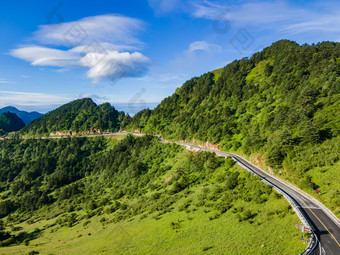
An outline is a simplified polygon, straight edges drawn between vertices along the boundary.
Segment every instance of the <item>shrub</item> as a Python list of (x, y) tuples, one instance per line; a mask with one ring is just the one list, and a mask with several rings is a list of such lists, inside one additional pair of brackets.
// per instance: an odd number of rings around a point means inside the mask
[(30, 255), (35, 255), (39, 254), (39, 251), (38, 251), (32, 250), (34, 251), (30, 251), (29, 254)]
[(213, 246), (204, 246), (203, 248), (202, 246), (202, 251), (206, 251), (213, 248)]
[(92, 222), (89, 220), (88, 220), (84, 222), (83, 225), (84, 227), (88, 225), (88, 224)]
[(25, 246), (28, 246), (30, 241), (28, 238), (24, 240), (23, 243)]

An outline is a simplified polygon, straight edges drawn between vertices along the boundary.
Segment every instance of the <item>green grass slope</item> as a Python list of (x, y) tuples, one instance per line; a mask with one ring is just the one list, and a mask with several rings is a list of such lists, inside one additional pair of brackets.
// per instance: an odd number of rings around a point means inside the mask
[(294, 227), (300, 222), (287, 201), (258, 178), (251, 175), (234, 163), (232, 159), (225, 159), (206, 152), (190, 152), (177, 145), (159, 143), (155, 137), (146, 136), (137, 138), (128, 135), (124, 140), (111, 138), (83, 138), (40, 140), (9, 140), (0, 142), (0, 254), (26, 254), (36, 252), (42, 254), (296, 254), (304, 250), (307, 244), (299, 240), (299, 230)]
[(243, 153), (250, 155), (260, 154), (272, 171), (281, 177), (294, 183), (306, 191), (314, 195), (317, 188), (322, 192), (320, 199), (340, 217), (340, 202), (339, 198), (340, 186), (339, 160), (340, 150), (339, 136), (340, 128), (340, 43), (326, 42), (315, 45), (302, 45), (282, 39), (249, 58), (235, 61), (220, 69), (189, 80), (171, 96), (165, 99), (153, 110), (144, 110), (125, 122), (123, 126), (126, 130), (141, 130), (145, 132), (162, 134), (166, 138), (176, 140), (183, 139), (190, 140), (194, 139), (219, 145), (222, 150)]

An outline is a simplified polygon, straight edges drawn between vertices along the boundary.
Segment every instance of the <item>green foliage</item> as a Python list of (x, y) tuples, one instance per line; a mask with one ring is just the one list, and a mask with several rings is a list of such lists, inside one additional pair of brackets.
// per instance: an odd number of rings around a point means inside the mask
[(124, 113), (118, 111), (108, 103), (97, 106), (90, 98), (86, 98), (73, 101), (60, 107), (55, 110), (48, 113), (42, 117), (31, 122), (21, 131), (21, 134), (26, 134), (31, 135), (56, 133), (57, 131), (62, 132), (68, 131), (79, 132), (83, 132), (91, 130), (110, 131), (118, 130), (121, 123), (124, 117)]
[[(336, 170), (336, 165), (339, 161), (340, 149), (339, 143), (340, 117), (340, 43), (326, 42), (310, 45), (305, 44), (301, 46), (294, 42), (282, 39), (249, 58), (232, 62), (223, 68), (189, 80), (172, 95), (166, 98), (153, 110), (143, 110), (124, 123), (123, 128), (127, 130), (140, 130), (147, 133), (157, 133), (170, 140), (195, 139), (202, 142), (208, 141), (219, 145), (224, 150), (248, 154), (260, 154), (265, 156), (265, 163), (270, 167), (274, 168), (275, 172), (309, 192), (314, 188), (322, 185), (325, 190), (334, 190), (340, 188), (338, 180), (339, 174)], [(328, 176), (328, 181), (320, 182), (319, 167), (332, 170), (334, 177)], [(336, 213), (340, 213), (339, 207), (325, 191), (328, 197), (324, 200)], [(228, 177), (227, 189), (233, 189), (236, 179)], [(183, 187), (179, 183), (174, 185), (174, 192), (180, 191)], [(328, 149), (329, 144), (333, 144), (333, 150)], [(328, 153), (322, 153), (322, 148), (326, 148)], [(308, 173), (313, 182), (305, 177)]]
[(32, 251), (31, 252), (30, 250), (29, 255), (35, 255), (39, 254), (39, 252), (34, 250)]
[(340, 57), (340, 44), (326, 42), (313, 46), (306, 45), (300, 46), (293, 42), (282, 40), (247, 59), (232, 62), (223, 69), (194, 78), (188, 81), (171, 96), (163, 100), (155, 110), (143, 110), (124, 124), (124, 128), (132, 130), (139, 129), (145, 132), (160, 133), (164, 136), (171, 139), (195, 139), (221, 144), (227, 149), (233, 148), (242, 150), (246, 152), (268, 151), (269, 162), (270, 166), (280, 166), (286, 155), (288, 150), (295, 146), (307, 146), (337, 136), (340, 129), (339, 122), (334, 121), (334, 117), (321, 119), (315, 117), (328, 115), (331, 110), (338, 115), (340, 111), (339, 106), (339, 93), (333, 89), (340, 73), (340, 66), (334, 60)]
[(9, 106), (0, 109), (0, 114), (1, 114), (8, 111), (9, 112), (16, 114), (19, 118), (23, 120), (23, 121), (26, 125), (33, 120), (39, 118), (43, 116), (43, 114), (36, 112), (31, 112), (21, 111), (17, 109), (14, 107)]
[(15, 114), (7, 111), (1, 114), (0, 115), (0, 135), (2, 135), (7, 132), (17, 131), (21, 129), (25, 126), (25, 123)]
[[(206, 226), (225, 226), (236, 229), (236, 225), (264, 224), (262, 218), (271, 216), (276, 225), (275, 217), (293, 217), (287, 210), (278, 208), (274, 203), (286, 203), (283, 198), (275, 198), (270, 188), (259, 179), (242, 170), (229, 158), (218, 157), (212, 153), (187, 151), (177, 144), (162, 144), (153, 136), (138, 137), (128, 136), (124, 139), (115, 143), (105, 138), (91, 138), (12, 140), (5, 140), (0, 143), (0, 183), (2, 200), (0, 205), (1, 217), (6, 220), (0, 222), (0, 245), (6, 254), (17, 253), (28, 246), (37, 246), (40, 252), (45, 254), (54, 249), (67, 249), (69, 242), (85, 247), (94, 240), (105, 240), (105, 244), (109, 243), (108, 252), (120, 254), (121, 250), (114, 252), (110, 246), (120, 242), (106, 241), (108, 237), (121, 238), (114, 230), (117, 226), (124, 226), (128, 222), (136, 225), (129, 232), (137, 231), (136, 238), (140, 238), (140, 229), (158, 228), (168, 236), (181, 234), (206, 240)], [(224, 239), (224, 232), (211, 229), (212, 236)], [(96, 241), (96, 249), (87, 252), (97, 254), (103, 246), (100, 241)], [(212, 241), (210, 246), (219, 251), (221, 245)], [(40, 245), (47, 237), (50, 241), (48, 246)], [(276, 211), (269, 215), (264, 208), (269, 208)], [(237, 214), (241, 215), (243, 223), (238, 223)], [(110, 231), (106, 237), (101, 236), (106, 230)], [(249, 228), (241, 231), (249, 235)], [(66, 248), (60, 248), (61, 241)], [(193, 229), (187, 233), (189, 225)], [(150, 242), (158, 240), (155, 236)], [(245, 239), (238, 237), (237, 242)], [(144, 247), (133, 244), (139, 249)], [(180, 187), (174, 193), (174, 187)], [(208, 239), (202, 245), (210, 243)], [(177, 240), (179, 236), (170, 238)], [(281, 226), (287, 226), (285, 221)], [(197, 252), (202, 249), (199, 245)], [(20, 229), (20, 233), (13, 233)]]
[(24, 245), (27, 246), (29, 245), (29, 241), (31, 241), (29, 239), (25, 239), (23, 242)]
[[(116, 222), (147, 212), (156, 212), (159, 216), (172, 210), (172, 206), (179, 198), (192, 194), (191, 188), (195, 187), (212, 179), (218, 179), (219, 183), (209, 188), (204, 188), (199, 202), (188, 199), (178, 206), (178, 211), (184, 211), (188, 212), (195, 209), (192, 204), (203, 206), (210, 201), (206, 206), (214, 208), (220, 213), (224, 213), (232, 207), (232, 203), (237, 199), (254, 200), (267, 196), (271, 193), (256, 179), (250, 178), (250, 182), (246, 182), (240, 175), (239, 171), (229, 171), (234, 165), (231, 161), (206, 152), (184, 152), (180, 146), (173, 144), (161, 144), (152, 136), (146, 136), (138, 138), (129, 136), (112, 146), (108, 140), (101, 137), (89, 139), (85, 138), (14, 140), (5, 140), (0, 143), (0, 186), (4, 192), (8, 192), (7, 198), (0, 203), (0, 218), (15, 214), (24, 215), (28, 212), (32, 213), (46, 208), (59, 208), (66, 213), (58, 218), (57, 223), (61, 226), (72, 227), (78, 223), (80, 219), (77, 211), (83, 209), (87, 211), (87, 219), (105, 213), (115, 215)], [(170, 181), (165, 183), (163, 175), (169, 171), (173, 173)], [(217, 169), (223, 169), (216, 177), (212, 174)], [(16, 158), (12, 162), (9, 158)], [(230, 196), (225, 197), (226, 193)]]

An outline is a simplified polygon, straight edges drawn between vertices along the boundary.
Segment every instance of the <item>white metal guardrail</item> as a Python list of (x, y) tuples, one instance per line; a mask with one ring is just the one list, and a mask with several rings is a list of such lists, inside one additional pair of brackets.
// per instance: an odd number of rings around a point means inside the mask
[(325, 212), (329, 218), (331, 218), (334, 223), (340, 228), (340, 221), (334, 213), (332, 212), (325, 206), (319, 201), (315, 198), (309, 194), (295, 186), (277, 177), (271, 176), (278, 181), (283, 183), (291, 188), (295, 191), (300, 193), (306, 198), (312, 200), (312, 202), (316, 204), (320, 207), (322, 208), (323, 212)]
[[(284, 196), (287, 200), (292, 206), (297, 215), (300, 219), (302, 223), (310, 229), (312, 233), (312, 237), (307, 247), (300, 255), (307, 255), (311, 253), (316, 247), (319, 241), (315, 233), (307, 220), (303, 214), (300, 210), (297, 203), (294, 198), (287, 193), (282, 189), (271, 182), (267, 180), (264, 179), (260, 176), (261, 179), (266, 183), (271, 186), (277, 191)], [(254, 175), (259, 175), (250, 168), (241, 162), (231, 155), (230, 155), (236, 163), (250, 172)]]
[[(254, 175), (258, 175), (264, 182), (271, 186), (277, 191), (284, 196), (291, 205), (293, 209), (303, 224), (304, 226), (308, 227), (311, 231), (311, 235), (312, 237), (309, 242), (307, 248), (299, 255), (307, 255), (311, 254), (316, 247), (319, 242), (317, 236), (313, 230), (313, 229), (299, 208), (297, 201), (290, 195), (281, 188), (273, 183), (265, 179), (250, 168), (246, 165), (244, 164), (232, 155), (232, 154), (224, 152), (219, 152), (199, 147), (200, 146), (194, 146), (189, 144), (181, 143), (175, 143), (184, 146), (188, 149), (193, 148), (199, 149), (205, 151), (210, 151), (215, 152), (216, 155), (224, 157), (228, 156), (232, 157), (233, 160), (243, 168), (244, 168), (252, 174)], [(292, 188), (292, 189), (296, 191), (291, 185), (286, 185), (288, 186)], [(274, 177), (279, 183), (281, 181)], [(244, 159), (247, 162), (251, 164), (250, 162)], [(161, 141), (163, 140), (158, 140)]]

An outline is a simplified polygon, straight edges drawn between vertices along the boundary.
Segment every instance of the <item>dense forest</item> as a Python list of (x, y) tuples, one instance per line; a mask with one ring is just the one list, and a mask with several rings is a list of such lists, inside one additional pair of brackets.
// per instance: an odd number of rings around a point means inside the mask
[(6, 134), (6, 133), (19, 130), (25, 126), (25, 123), (15, 114), (7, 111), (1, 114), (0, 115), (0, 135)]
[(31, 122), (25, 128), (21, 130), (21, 134), (31, 135), (42, 134), (46, 134), (69, 131), (78, 132), (82, 132), (95, 129), (102, 131), (114, 131), (118, 129), (125, 114), (123, 112), (119, 112), (108, 103), (97, 105), (89, 98), (85, 98), (83, 99), (75, 100), (56, 109), (48, 113), (42, 117)]
[(127, 130), (141, 130), (145, 132), (162, 134), (166, 138), (176, 140), (180, 139), (206, 141), (219, 145), (222, 150), (244, 153), (248, 155), (260, 154), (265, 157), (266, 164), (274, 169), (277, 173), (308, 191), (321, 187), (328, 196), (327, 203), (340, 214), (340, 202), (336, 193), (340, 191), (339, 181), (334, 181), (333, 175), (338, 176), (340, 147), (339, 139), (340, 131), (340, 43), (325, 42), (314, 45), (302, 45), (286, 40), (281, 40), (248, 59), (235, 61), (220, 69), (189, 80), (171, 96), (163, 100), (159, 106), (153, 110), (146, 109), (140, 112), (131, 119), (126, 120), (123, 127)]
[[(100, 137), (94, 138), (40, 139), (25, 140), (17, 139), (1, 141), (0, 146), (0, 227), (0, 246), (23, 244), (27, 245), (42, 235), (73, 227), (80, 223), (85, 227), (95, 218), (100, 216), (101, 225), (113, 224), (138, 217), (139, 221), (149, 218), (158, 220), (164, 215), (172, 212), (176, 216), (179, 212), (194, 213), (191, 217), (197, 216), (196, 212), (201, 211), (208, 222), (229, 216), (252, 231), (257, 231), (256, 226), (271, 224), (268, 219), (286, 224), (284, 219), (295, 219), (292, 210), (285, 200), (259, 179), (240, 169), (231, 158), (225, 159), (206, 152), (190, 152), (175, 144), (161, 144), (154, 136), (146, 136), (138, 138), (129, 135), (120, 141)], [(282, 249), (297, 249), (297, 245), (291, 245), (284, 242), (267, 247), (276, 251)], [(182, 223), (175, 221), (165, 227), (173, 229), (174, 234), (179, 233)], [(24, 225), (27, 229), (37, 222), (49, 222), (29, 231), (20, 231)], [(288, 238), (287, 242), (294, 242), (299, 239)], [(294, 231), (293, 224), (290, 229)]]

